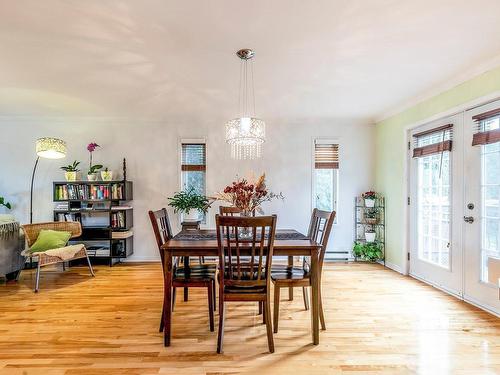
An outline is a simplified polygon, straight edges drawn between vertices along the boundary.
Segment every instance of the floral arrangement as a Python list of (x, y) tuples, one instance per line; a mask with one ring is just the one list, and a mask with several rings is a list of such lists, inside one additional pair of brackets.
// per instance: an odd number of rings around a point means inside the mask
[(103, 166), (98, 164), (94, 165), (93, 164), (93, 160), (92, 156), (97, 147), (101, 147), (96, 143), (94, 142), (87, 144), (87, 149), (90, 155), (89, 169), (88, 174), (90, 175), (98, 172)]
[(284, 199), (283, 193), (276, 194), (268, 191), (265, 182), (265, 174), (262, 174), (254, 183), (244, 178), (236, 180), (224, 188), (223, 192), (217, 193), (216, 199), (230, 203), (231, 205), (240, 209), (246, 214), (250, 214), (253, 210), (263, 214), (261, 207), (262, 203), (276, 199)]
[(368, 199), (375, 200), (377, 196), (377, 193), (373, 191), (368, 191), (364, 193), (363, 192), (362, 196), (364, 199)]

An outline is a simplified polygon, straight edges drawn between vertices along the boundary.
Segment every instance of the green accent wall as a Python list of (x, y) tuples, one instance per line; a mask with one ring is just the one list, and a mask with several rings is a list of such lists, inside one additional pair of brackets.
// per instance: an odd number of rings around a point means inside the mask
[(406, 204), (405, 192), (403, 187), (404, 175), (404, 165), (406, 161), (405, 128), (410, 125), (474, 100), (500, 90), (500, 66), (471, 79), (429, 99), (423, 101), (412, 107), (386, 119), (376, 124), (376, 148), (375, 189), (386, 197), (386, 258), (388, 262), (400, 267), (403, 267), (404, 229), (404, 208)]

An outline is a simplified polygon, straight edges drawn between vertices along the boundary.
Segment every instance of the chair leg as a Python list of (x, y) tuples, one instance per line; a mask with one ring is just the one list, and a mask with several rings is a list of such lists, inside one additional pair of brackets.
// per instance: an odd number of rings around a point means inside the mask
[(209, 321), (210, 331), (213, 332), (214, 330), (214, 322), (213, 297), (213, 283), (210, 283), (207, 288), (208, 293), (208, 297), (209, 317)]
[(293, 301), (293, 287), (289, 287), (289, 301)]
[(219, 295), (219, 323), (218, 332), (217, 349), (217, 353), (222, 355), (223, 351), (223, 346), (224, 326), (224, 322), (225, 308), (223, 298), (223, 296)]
[(281, 288), (275, 284), (274, 291), (274, 313), (273, 317), (274, 323), (273, 325), (274, 329), (274, 333), (278, 333), (279, 310), (280, 296), (280, 290)]
[(65, 263), (63, 260), (62, 265), (63, 272), (66, 270)]
[(39, 291), (39, 287), (40, 269), (40, 262), (39, 260), (37, 264), (36, 279), (34, 292), (37, 293)]
[(172, 311), (174, 311), (174, 309), (176, 298), (176, 289), (175, 287), (171, 288), (173, 289), (172, 294)]
[(272, 325), (270, 309), (270, 298), (269, 294), (267, 294), (267, 298), (264, 304), (265, 311), (263, 315), (265, 316), (266, 320), (266, 328), (268, 341), (268, 345), (270, 353), (274, 353), (273, 329)]
[(216, 307), (217, 303), (216, 298), (216, 282), (214, 279), (211, 284), (212, 289), (213, 303), (213, 311), (216, 311)]
[(90, 259), (87, 253), (86, 254), (87, 261), (89, 268), (90, 272), (92, 277), (96, 277), (95, 276), (92, 265), (91, 264)]
[(160, 319), (160, 326), (159, 331), (160, 333), (163, 332), (164, 328), (164, 323), (163, 319), (164, 313), (164, 304), (162, 308), (162, 313)]
[(188, 289), (189, 291), (188, 287), (184, 287), (184, 302), (187, 302), (188, 300)]
[(259, 308), (262, 307), (262, 324), (266, 324), (266, 315), (265, 317), (266, 312), (264, 307), (264, 303), (265, 302), (261, 301), (259, 303)]
[(324, 315), (322, 301), (321, 287), (320, 286), (319, 293), (319, 309), (321, 328), (322, 330), (326, 330), (325, 318)]
[(305, 310), (309, 310), (309, 296), (307, 287), (303, 287), (303, 295)]

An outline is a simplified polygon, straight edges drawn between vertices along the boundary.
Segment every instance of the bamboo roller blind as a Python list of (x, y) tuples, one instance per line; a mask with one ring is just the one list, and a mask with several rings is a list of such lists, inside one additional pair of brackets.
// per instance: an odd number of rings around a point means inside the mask
[(339, 144), (315, 144), (315, 169), (339, 169)]

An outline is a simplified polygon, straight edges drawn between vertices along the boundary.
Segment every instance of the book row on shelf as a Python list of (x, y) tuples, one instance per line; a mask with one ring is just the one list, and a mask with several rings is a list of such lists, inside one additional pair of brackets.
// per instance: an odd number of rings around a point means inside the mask
[(56, 185), (55, 190), (55, 200), (100, 200), (111, 199), (120, 200), (125, 198), (123, 184), (102, 185), (98, 184), (93, 185), (81, 184), (66, 184), (62, 185)]
[(61, 221), (72, 222), (74, 221), (81, 222), (81, 217), (74, 214), (68, 213), (58, 213), (57, 216), (57, 221)]
[(120, 211), (119, 211), (111, 214), (111, 227), (114, 228), (121, 228), (125, 227), (125, 217), (124, 212)]

